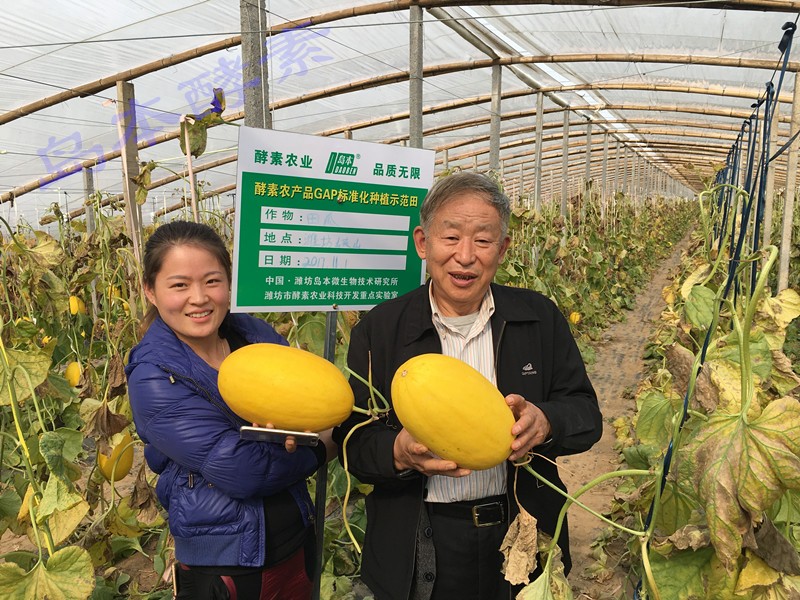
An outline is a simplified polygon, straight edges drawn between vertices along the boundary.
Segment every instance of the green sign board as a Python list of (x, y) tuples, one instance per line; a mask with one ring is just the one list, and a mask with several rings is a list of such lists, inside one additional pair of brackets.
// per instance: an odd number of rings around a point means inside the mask
[(248, 312), (322, 310), (364, 310), (418, 287), (424, 279), (424, 267), (414, 248), (411, 232), (419, 223), (419, 207), (433, 179), (433, 151), (241, 127), (239, 143), (239, 170), (236, 205), (232, 310)]

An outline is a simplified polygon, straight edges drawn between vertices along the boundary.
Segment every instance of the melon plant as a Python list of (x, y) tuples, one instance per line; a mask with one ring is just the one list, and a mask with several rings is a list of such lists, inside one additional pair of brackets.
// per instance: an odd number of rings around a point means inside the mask
[(513, 414), (499, 390), (477, 370), (459, 359), (439, 354), (424, 354), (411, 358), (399, 367), (393, 378), (391, 388), (394, 408), (400, 420), (412, 436), (442, 458), (456, 462), (461, 467), (478, 470), (491, 468), (505, 461), (511, 453), (511, 445), (514, 439), (511, 430), (515, 421)]
[(354, 403), (354, 396), (346, 378), (334, 364), (310, 352), (289, 346), (267, 343), (246, 345), (231, 353), (220, 366), (218, 381), (219, 390), (224, 400), (236, 414), (248, 421), (262, 425), (269, 424), (281, 429), (319, 432), (339, 424), (351, 414)]

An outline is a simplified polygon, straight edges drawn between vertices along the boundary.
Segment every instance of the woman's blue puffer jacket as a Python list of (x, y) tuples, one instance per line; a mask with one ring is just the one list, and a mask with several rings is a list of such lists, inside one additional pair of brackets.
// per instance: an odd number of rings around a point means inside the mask
[[(138, 345), (132, 349), (126, 370), (130, 402), (137, 432), (145, 444), (145, 457), (150, 468), (160, 475), (156, 488), (158, 499), (168, 511), (170, 529), (175, 541), (176, 560), (188, 565), (262, 567), (265, 561), (265, 526), (263, 498), (288, 488), (297, 502), (306, 525), (313, 520), (313, 507), (304, 480), (324, 462), (324, 448), (300, 447), (290, 455), (281, 444), (240, 440), (238, 427), (249, 424), (234, 414), (223, 401), (217, 387), (217, 372), (181, 341), (161, 319), (157, 318)], [(286, 344), (285, 340), (267, 323), (248, 315), (229, 313), (225, 322), (250, 343), (264, 342)]]

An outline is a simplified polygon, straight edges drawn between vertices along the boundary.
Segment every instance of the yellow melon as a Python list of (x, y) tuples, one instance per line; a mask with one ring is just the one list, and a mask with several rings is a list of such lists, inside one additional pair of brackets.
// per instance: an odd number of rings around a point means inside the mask
[(71, 387), (76, 387), (79, 383), (82, 372), (81, 364), (75, 361), (71, 361), (66, 367), (64, 375), (66, 379)]
[(341, 423), (351, 414), (354, 403), (354, 396), (346, 378), (334, 364), (310, 352), (292, 347), (268, 343), (246, 345), (233, 352), (224, 360), (219, 369), (218, 386), (224, 400), (236, 414), (248, 421), (263, 425), (271, 423), (275, 428), (319, 432)]
[(400, 366), (393, 378), (391, 389), (393, 405), (399, 419), (412, 436), (440, 457), (456, 462), (461, 467), (478, 470), (490, 468), (506, 460), (511, 453), (511, 444), (514, 438), (511, 433), (515, 420), (512, 412), (499, 390), (478, 371), (458, 359), (438, 354), (423, 354), (410, 359)]
[(123, 432), (125, 433), (115, 435), (112, 439), (114, 445), (110, 455), (105, 455), (99, 452), (97, 456), (98, 468), (106, 480), (112, 481), (112, 471), (114, 482), (118, 481), (125, 477), (130, 471), (132, 467), (134, 455), (133, 445), (129, 445), (133, 441), (130, 432)]
[(85, 304), (83, 300), (75, 295), (69, 297), (69, 302), (70, 312), (72, 315), (81, 314), (87, 314), (87, 309)]

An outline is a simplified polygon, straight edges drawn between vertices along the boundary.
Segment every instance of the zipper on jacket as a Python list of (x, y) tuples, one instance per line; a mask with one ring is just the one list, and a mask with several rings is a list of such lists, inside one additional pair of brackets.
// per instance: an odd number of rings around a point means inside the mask
[(188, 486), (191, 490), (194, 486), (194, 477), (192, 472), (189, 472), (188, 475)]
[(239, 418), (224, 402), (220, 404), (212, 395), (212, 394), (196, 381), (192, 378), (178, 373), (163, 365), (159, 365), (160, 368), (169, 374), (171, 383), (174, 383), (175, 378), (190, 382), (209, 402), (219, 409), (225, 414), (233, 418), (233, 423), (239, 423)]
[(494, 366), (495, 370), (495, 377), (499, 384), (499, 354), (502, 340), (505, 329), (507, 322), (503, 321), (501, 325), (500, 330), (495, 347), (495, 362)]

